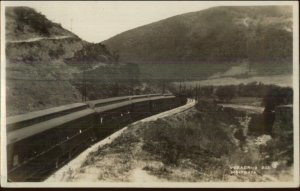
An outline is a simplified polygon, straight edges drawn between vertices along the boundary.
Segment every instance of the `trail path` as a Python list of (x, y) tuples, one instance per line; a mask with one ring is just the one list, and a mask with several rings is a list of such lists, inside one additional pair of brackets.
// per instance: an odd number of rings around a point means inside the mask
[(5, 42), (8, 43), (20, 43), (29, 42), (33, 42), (43, 40), (56, 40), (61, 39), (72, 38), (72, 36), (55, 36), (53, 37), (39, 37), (31, 38), (23, 40), (9, 40)]

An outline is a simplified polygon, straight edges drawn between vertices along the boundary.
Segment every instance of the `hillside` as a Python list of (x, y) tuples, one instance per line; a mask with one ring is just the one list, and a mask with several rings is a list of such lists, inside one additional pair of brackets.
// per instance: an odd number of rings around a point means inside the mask
[(263, 73), (269, 73), (275, 65), (274, 73), (290, 73), (292, 65), (292, 11), (291, 7), (277, 6), (258, 6), (256, 7), (216, 7), (200, 11), (176, 16), (127, 31), (102, 42), (112, 51), (119, 52), (120, 61), (141, 64), (175, 64), (169, 70), (174, 70), (181, 67), (176, 64), (186, 64), (215, 65), (213, 71), (209, 71), (209, 76), (217, 72), (224, 71), (224, 68), (219, 65), (229, 64), (226, 68), (232, 67), (231, 64), (250, 63), (253, 69)]
[[(292, 28), (291, 11), (289, 7), (217, 7), (197, 12), (183, 14), (125, 32), (101, 43), (90, 43), (83, 40), (60, 25), (49, 20), (42, 14), (29, 7), (6, 7), (6, 37), (7, 115), (14, 115), (80, 101), (85, 96), (87, 100), (122, 95), (161, 92), (166, 87), (162, 79), (171, 82), (184, 80), (193, 81), (222, 77), (257, 75), (290, 74), (292, 70)], [(239, 72), (242, 67), (243, 73)]]
[[(47, 108), (70, 103), (80, 102), (82, 98), (82, 90), (78, 81), (83, 82), (78, 76), (83, 72), (79, 67), (69, 64), (67, 61), (78, 55), (81, 50), (85, 49), (88, 56), (94, 52), (87, 47), (94, 47), (98, 55), (97, 61), (103, 63), (110, 63), (114, 60), (111, 55), (103, 45), (89, 43), (81, 39), (71, 32), (64, 29), (60, 25), (49, 20), (43, 15), (28, 7), (6, 7), (6, 59), (7, 93), (7, 115), (14, 115)], [(91, 63), (87, 62), (86, 65), (89, 66), (96, 63)], [(78, 64), (83, 63), (79, 59)], [(98, 60), (101, 56), (102, 60)]]
[(31, 38), (35, 38), (38, 36), (46, 37), (57, 36), (68, 36), (77, 37), (74, 34), (61, 27), (61, 25), (53, 22), (49, 20), (43, 15), (28, 7), (6, 7), (6, 41), (17, 40), (21, 40), (21, 39), (25, 40)]

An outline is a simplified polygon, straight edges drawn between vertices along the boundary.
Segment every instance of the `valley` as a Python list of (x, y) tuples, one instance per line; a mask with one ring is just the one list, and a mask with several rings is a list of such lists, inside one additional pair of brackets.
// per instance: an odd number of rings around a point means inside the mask
[[(218, 7), (197, 12), (180, 15), (134, 29), (118, 35), (101, 43), (88, 43), (73, 33), (61, 27), (61, 25), (48, 20), (44, 15), (28, 7), (11, 7), (6, 9), (6, 42), (8, 115), (13, 115), (85, 100), (89, 100), (121, 95), (166, 92), (174, 92), (179, 83), (191, 86), (223, 85), (258, 82), (269, 84), (273, 83), (280, 86), (291, 86), (292, 82), (291, 76), (292, 70), (290, 33), (291, 24), (289, 19), (291, 16), (289, 7), (226, 7)], [(253, 30), (255, 42), (246, 35), (249, 30)], [(280, 47), (286, 51), (274, 52), (275, 47)], [(220, 17), (225, 18), (224, 23), (217, 22)], [(265, 52), (264, 57), (259, 56), (260, 49)], [(257, 48), (255, 44), (262, 44)], [(258, 15), (255, 19), (254, 12)], [(218, 32), (223, 27), (222, 33)], [(248, 42), (247, 48), (244, 42)]]
[[(89, 42), (57, 23), (50, 20), (47, 16), (33, 8), (24, 6), (14, 6), (5, 8), (5, 26), (6, 114), (8, 118), (56, 107), (76, 103), (80, 105), (66, 111), (50, 113), (44, 118), (48, 120), (57, 120), (51, 130), (62, 130), (52, 135), (59, 144), (53, 146), (67, 158), (62, 164), (62, 169), (55, 163), (51, 173), (56, 170), (45, 182), (166, 182), (291, 182), (294, 177), (294, 129), (293, 116), (295, 99), (293, 57), (293, 15), (292, 6), (219, 6), (177, 15), (125, 31), (101, 42)], [(38, 117), (29, 123), (26, 118), (13, 128), (23, 128), (27, 125), (39, 130), (37, 124), (43, 123), (49, 125), (47, 121), (39, 121), (44, 117)], [(96, 141), (94, 132), (113, 132), (111, 126), (121, 126), (123, 120), (127, 126), (110, 135), (104, 134)], [(79, 140), (88, 145), (71, 158), (70, 151), (64, 147), (75, 148)], [(69, 114), (75, 116), (72, 121), (75, 125), (58, 126)], [(82, 133), (82, 129), (89, 121), (91, 127), (85, 132), (91, 132), (93, 136)], [(112, 26), (100, 26), (96, 19), (92, 25), (106, 31)], [(117, 101), (100, 102), (105, 98), (123, 97), (128, 96)], [(81, 118), (86, 112), (91, 115), (87, 122)], [(67, 132), (73, 130), (77, 124), (79, 129), (72, 136)], [(74, 139), (75, 135), (79, 137), (85, 135), (84, 140)], [(18, 164), (18, 154), (11, 164)], [(97, 104), (91, 104), (91, 100), (102, 100)], [(98, 14), (107, 14), (100, 8)]]

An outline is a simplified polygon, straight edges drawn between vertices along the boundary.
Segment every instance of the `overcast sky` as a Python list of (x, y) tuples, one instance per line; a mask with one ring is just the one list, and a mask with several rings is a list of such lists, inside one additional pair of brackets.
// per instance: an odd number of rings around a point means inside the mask
[[(76, 34), (83, 39), (92, 42), (100, 42), (127, 30), (131, 29), (176, 15), (205, 9), (217, 5), (216, 2), (201, 2), (193, 1), (189, 2), (177, 1), (154, 2), (148, 1), (141, 2), (135, 1), (125, 1), (121, 2), (113, 1), (106, 2), (88, 1), (83, 2), (79, 1), (67, 2), (69, 1), (53, 1), (55, 2), (48, 1), (44, 2), (34, 1), (18, 2), (3, 2), (7, 5), (12, 6), (12, 5), (27, 6), (34, 8), (39, 12), (47, 16), (47, 18), (62, 25), (66, 29), (71, 30), (71, 24), (72, 26), (72, 32)], [(218, 2), (219, 5), (224, 5), (226, 2)]]

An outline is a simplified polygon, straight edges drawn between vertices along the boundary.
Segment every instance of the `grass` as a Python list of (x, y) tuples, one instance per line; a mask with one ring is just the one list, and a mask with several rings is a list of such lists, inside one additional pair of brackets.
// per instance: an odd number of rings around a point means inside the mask
[[(142, 130), (141, 134), (143, 141), (143, 150), (149, 153), (152, 159), (157, 161), (161, 161), (163, 165), (154, 167), (150, 165), (146, 166), (145, 169), (155, 176), (173, 181), (188, 181), (211, 180), (222, 180), (224, 177), (224, 173), (229, 173), (229, 167), (222, 157), (228, 155), (231, 151), (236, 149), (236, 147), (231, 141), (228, 133), (222, 128), (215, 124), (204, 124), (197, 110), (190, 113), (177, 116), (173, 118), (162, 119), (151, 123), (141, 128)], [(179, 169), (182, 168), (185, 173), (185, 177), (180, 176), (175, 172), (174, 174), (174, 169)]]
[[(117, 137), (113, 142), (109, 144), (99, 148), (97, 151), (93, 152), (90, 153), (87, 157), (85, 161), (81, 166), (83, 168), (87, 166), (93, 165), (97, 160), (102, 158), (106, 155), (110, 153), (119, 154), (123, 154), (124, 150), (128, 150), (127, 154), (132, 154), (130, 150), (134, 147), (135, 143), (139, 141), (138, 137), (130, 133), (126, 132), (122, 134), (120, 135), (122, 136)], [(128, 160), (126, 160), (126, 155), (124, 155), (123, 158), (125, 161), (121, 162), (124, 163), (128, 162)]]
[[(238, 131), (244, 128), (239, 120), (246, 120), (247, 115), (240, 112), (223, 112), (216, 107), (213, 103), (207, 102), (197, 106), (198, 110), (190, 111), (187, 113), (178, 115), (175, 117), (158, 120), (144, 126), (141, 135), (144, 141), (143, 150), (149, 152), (153, 159), (157, 161), (161, 161), (163, 165), (155, 166), (148, 165), (145, 168), (148, 172), (161, 178), (171, 181), (267, 181), (263, 175), (269, 175), (280, 179), (280, 173), (286, 171), (289, 167), (284, 163), (288, 163), (287, 156), (294, 156), (289, 154), (291, 142), (285, 143), (288, 139), (284, 138), (287, 132), (278, 134), (278, 138), (272, 139), (267, 145), (253, 146), (251, 142), (255, 141), (255, 137), (247, 137), (245, 141), (238, 140), (239, 144), (246, 144), (248, 148), (247, 153), (238, 145), (233, 142), (238, 139), (233, 133), (235, 129)], [(230, 168), (234, 166), (245, 166), (256, 167), (255, 174), (244, 174), (232, 175)], [(270, 166), (272, 163), (281, 160), (287, 160), (277, 167), (279, 168), (265, 170), (261, 168), (264, 166)], [(282, 151), (281, 156), (273, 154)], [(278, 145), (281, 140), (281, 147)]]

